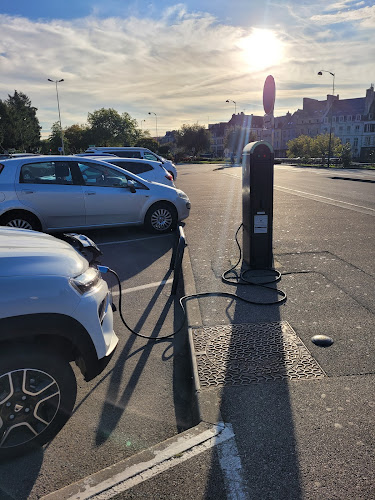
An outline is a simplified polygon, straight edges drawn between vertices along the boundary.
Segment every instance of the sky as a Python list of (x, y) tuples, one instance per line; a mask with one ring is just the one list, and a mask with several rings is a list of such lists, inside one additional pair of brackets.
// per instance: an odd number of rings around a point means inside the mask
[(302, 0), (191, 0), (181, 3), (165, 0), (109, 0), (103, 1), (81, 0), (66, 0), (59, 2), (48, 0), (0, 0), (0, 99), (5, 99), (16, 90), (25, 93), (36, 108), (44, 139), (49, 136), (52, 124), (58, 120), (58, 114), (55, 83), (47, 81), (65, 79), (58, 86), (62, 126), (87, 123), (88, 113), (103, 108), (113, 108), (120, 113), (127, 112), (138, 121), (139, 126), (156, 136), (156, 124), (159, 138), (168, 130), (180, 129), (183, 124), (198, 124), (205, 126), (230, 119), (234, 111), (263, 116), (263, 86), (267, 75), (273, 75), (276, 85), (275, 117), (302, 108), (303, 96), (323, 100), (332, 90), (334, 72), (335, 94), (340, 94), (340, 99), (362, 97), (375, 79), (375, 0), (318, 0), (314, 2)]

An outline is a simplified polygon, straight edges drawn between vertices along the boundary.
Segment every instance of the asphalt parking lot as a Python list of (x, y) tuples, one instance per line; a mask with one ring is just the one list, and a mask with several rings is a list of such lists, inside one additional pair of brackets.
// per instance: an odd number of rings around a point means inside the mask
[[(156, 341), (144, 339), (131, 334), (122, 322), (119, 313), (114, 313), (114, 328), (120, 340), (114, 356), (104, 372), (91, 382), (86, 383), (77, 368), (78, 394), (73, 415), (57, 437), (43, 449), (0, 465), (0, 499), (36, 499), (48, 494), (178, 434), (195, 424), (191, 408), (191, 378), (190, 363), (185, 328), (174, 338)], [(101, 264), (110, 267), (119, 275), (122, 285), (122, 309), (124, 318), (131, 328), (153, 339), (167, 335), (177, 329), (183, 322), (183, 314), (178, 304), (178, 298), (183, 290), (182, 275), (175, 298), (170, 296), (174, 271), (169, 269), (173, 246), (176, 238), (176, 233), (161, 236), (148, 234), (141, 228), (121, 228), (85, 232), (102, 250)], [(114, 303), (118, 307), (119, 292), (114, 278), (106, 273), (105, 277), (112, 288)]]

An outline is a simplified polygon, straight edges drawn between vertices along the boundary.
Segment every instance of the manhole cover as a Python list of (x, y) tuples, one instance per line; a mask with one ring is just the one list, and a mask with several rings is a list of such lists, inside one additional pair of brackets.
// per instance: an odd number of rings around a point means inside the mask
[(283, 321), (260, 324), (237, 324), (193, 329), (193, 337), (198, 374), (201, 387), (232, 385), (247, 385), (251, 383), (270, 380), (291, 379), (315, 379), (324, 377), (324, 372), (288, 323)]

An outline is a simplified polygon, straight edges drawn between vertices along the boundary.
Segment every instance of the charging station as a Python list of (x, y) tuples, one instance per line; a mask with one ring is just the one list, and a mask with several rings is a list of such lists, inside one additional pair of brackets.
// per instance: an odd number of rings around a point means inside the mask
[(273, 217), (274, 160), (274, 152), (272, 147), (267, 141), (258, 141), (247, 144), (243, 151), (243, 187), (242, 191), (243, 211), (243, 262), (252, 269), (271, 269), (273, 260), (272, 247)]

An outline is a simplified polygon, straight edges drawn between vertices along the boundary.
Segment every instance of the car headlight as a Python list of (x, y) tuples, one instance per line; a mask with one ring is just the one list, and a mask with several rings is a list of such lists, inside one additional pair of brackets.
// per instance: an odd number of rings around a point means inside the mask
[(89, 267), (85, 272), (78, 276), (69, 280), (71, 284), (81, 295), (89, 291), (97, 285), (101, 279), (100, 273), (97, 268)]
[(189, 199), (187, 195), (183, 191), (177, 190), (177, 193), (179, 197), (186, 201), (189, 201)]

